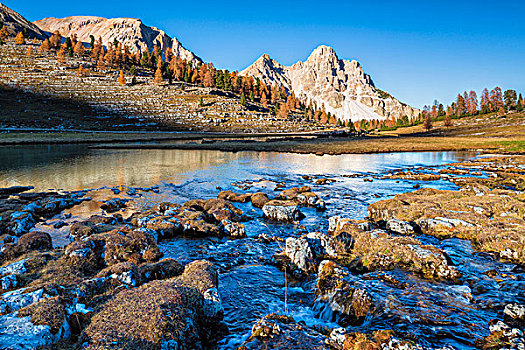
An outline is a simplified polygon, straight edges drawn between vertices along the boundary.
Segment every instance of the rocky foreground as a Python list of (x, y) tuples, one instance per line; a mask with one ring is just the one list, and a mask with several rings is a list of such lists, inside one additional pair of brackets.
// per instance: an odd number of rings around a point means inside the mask
[[(430, 167), (392, 173), (384, 176), (393, 180), (417, 179), (422, 187), (426, 181), (452, 181), (459, 187), (455, 191), (424, 188), (371, 204), (366, 221), (336, 216), (327, 218), (327, 230), (305, 232), (301, 222), (311, 211), (321, 213), (326, 210), (325, 201), (308, 186), (291, 187), (279, 182), (272, 193), (252, 191), (249, 185), (243, 187), (243, 193), (219, 190), (216, 198), (191, 200), (181, 204), (166, 202), (142, 208), (137, 204), (159, 188), (120, 188), (63, 192), (32, 193), (30, 187), (0, 188), (0, 349), (29, 349), (41, 347), (96, 349), (212, 349), (228, 332), (221, 299), (220, 270), (211, 259), (194, 260), (184, 265), (175, 259), (164, 258), (159, 247), (162, 241), (186, 237), (221, 237), (225, 239), (246, 239), (248, 223), (258, 216), (269, 225), (293, 227), (294, 232), (285, 238), (259, 233), (249, 235), (263, 242), (279, 241), (283, 249), (267, 262), (281, 268), (291, 281), (311, 281), (315, 286), (315, 304), (331, 314), (338, 327), (308, 325), (282, 312), (267, 315), (255, 322), (241, 349), (279, 348), (288, 349), (413, 349), (436, 348), (415, 336), (411, 329), (393, 331), (396, 323), (411, 316), (415, 326), (437, 330), (436, 339), (445, 335), (445, 326), (453, 326), (465, 311), (477, 307), (494, 310), (497, 317), (471, 326), (487, 329), (480, 338), (463, 340), (466, 344), (484, 349), (524, 349), (525, 308), (523, 294), (512, 297), (509, 282), (521, 286), (525, 264), (525, 156), (480, 158), (441, 169)], [(489, 270), (479, 275), (466, 274), (469, 270), (453, 256), (453, 249), (446, 249), (435, 242), (456, 238), (455, 244), (471, 243), (472, 254), (485, 254), (487, 261), (504, 262), (513, 267), (505, 277)], [(422, 292), (414, 307), (395, 298), (415, 290)], [(336, 180), (303, 176), (317, 186), (330, 186)], [(392, 327), (374, 329), (365, 326), (387, 317)], [(499, 301), (484, 298), (491, 289), (510, 296)], [(87, 208), (98, 215), (71, 216), (78, 208)], [(389, 285), (386, 295), (379, 283)], [(437, 319), (436, 310), (445, 316)], [(243, 210), (248, 205), (254, 210)]]

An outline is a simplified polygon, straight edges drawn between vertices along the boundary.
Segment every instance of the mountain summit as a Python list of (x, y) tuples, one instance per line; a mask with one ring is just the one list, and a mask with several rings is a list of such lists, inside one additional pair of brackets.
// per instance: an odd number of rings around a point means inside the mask
[(108, 19), (100, 17), (90, 16), (72, 16), (60, 19), (51, 17), (36, 21), (35, 24), (43, 30), (50, 33), (57, 31), (64, 36), (69, 36), (76, 34), (79, 40), (83, 42), (89, 42), (92, 34), (96, 39), (101, 38), (103, 45), (107, 46), (115, 40), (127, 46), (133, 51), (141, 51), (146, 49), (150, 51), (157, 45), (164, 51), (170, 46), (173, 50), (174, 55), (189, 62), (196, 63), (203, 61), (192, 52), (183, 47), (181, 43), (175, 38), (171, 38), (163, 31), (157, 28), (144, 25), (140, 19), (126, 18), (116, 18)]
[(0, 3), (0, 26), (5, 25), (8, 31), (13, 35), (19, 32), (26, 30), (31, 37), (35, 37), (39, 39), (44, 39), (47, 35), (42, 31), (35, 25), (29, 21), (24, 18), (23, 16), (4, 5)]
[(359, 61), (340, 60), (332, 47), (321, 45), (313, 51), (305, 62), (298, 62), (291, 66), (284, 66), (272, 59), (266, 53), (239, 74), (258, 78), (266, 84), (283, 86), (288, 91), (293, 91), (297, 97), (304, 101), (313, 102), (319, 107), (324, 106), (324, 110), (331, 113), (340, 119), (356, 121), (361, 119), (372, 120), (399, 119), (406, 115), (410, 118), (418, 117), (419, 110), (406, 105), (388, 94), (376, 88), (370, 76), (364, 73)]

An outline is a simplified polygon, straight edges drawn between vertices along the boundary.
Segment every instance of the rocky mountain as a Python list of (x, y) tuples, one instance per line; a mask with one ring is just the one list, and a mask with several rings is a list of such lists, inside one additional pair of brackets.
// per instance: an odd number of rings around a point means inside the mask
[(0, 26), (5, 25), (10, 33), (13, 35), (26, 29), (31, 37), (36, 37), (39, 39), (43, 39), (47, 36), (41, 29), (26, 19), (18, 13), (14, 11), (6, 6), (0, 3)]
[(337, 116), (339, 119), (356, 121), (364, 119), (369, 120), (376, 119), (380, 120), (401, 118), (406, 115), (410, 118), (414, 118), (419, 114), (419, 110), (404, 104), (387, 93), (376, 88), (370, 76), (364, 73), (358, 61), (340, 60), (333, 48), (324, 45), (316, 48), (305, 62), (298, 62), (291, 66), (284, 66), (272, 59), (266, 54), (261, 57), (249, 67), (240, 73), (242, 75), (255, 77), (267, 84), (277, 84), (289, 91), (293, 90), (296, 96), (304, 101), (313, 102), (319, 107), (324, 106), (325, 111)]
[(36, 21), (35, 24), (43, 30), (49, 33), (53, 33), (58, 30), (62, 36), (70, 36), (76, 33), (78, 40), (85, 42), (90, 42), (90, 35), (102, 39), (103, 45), (107, 46), (115, 40), (127, 46), (133, 51), (148, 49), (150, 52), (156, 44), (164, 51), (171, 46), (175, 55), (183, 59), (195, 63), (203, 61), (192, 52), (183, 47), (181, 43), (175, 38), (171, 38), (163, 31), (157, 28), (144, 25), (140, 19), (126, 18), (116, 18), (108, 19), (100, 17), (90, 16), (72, 16), (60, 19), (51, 17)]

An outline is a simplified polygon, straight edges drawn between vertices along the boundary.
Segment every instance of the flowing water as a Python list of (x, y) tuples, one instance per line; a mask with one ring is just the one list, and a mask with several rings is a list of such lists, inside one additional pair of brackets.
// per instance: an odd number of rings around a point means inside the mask
[[(31, 146), (0, 148), (0, 187), (19, 185), (34, 185), (36, 190), (59, 189), (74, 190), (122, 185), (140, 187), (157, 186), (157, 191), (141, 198), (145, 206), (167, 200), (179, 203), (196, 198), (208, 199), (216, 196), (220, 188), (241, 192), (262, 191), (275, 196), (275, 183), (284, 182), (287, 188), (308, 185), (325, 201), (327, 210), (323, 212), (303, 208), (306, 218), (301, 221), (301, 226), (269, 224), (264, 221), (260, 211), (249, 204), (235, 204), (253, 219), (246, 223), (247, 238), (234, 240), (213, 237), (198, 239), (179, 238), (159, 243), (163, 253), (184, 263), (204, 258), (214, 262), (220, 269), (220, 292), (230, 333), (218, 346), (223, 349), (236, 349), (247, 337), (255, 320), (271, 312), (287, 312), (297, 320), (312, 326), (337, 327), (338, 318), (325, 304), (315, 301), (315, 278), (302, 282), (292, 282), (278, 269), (271, 264), (272, 256), (283, 249), (283, 243), (263, 241), (257, 238), (261, 233), (282, 238), (301, 235), (307, 232), (327, 230), (329, 216), (335, 215), (359, 219), (364, 218), (369, 204), (396, 194), (413, 190), (414, 185), (444, 189), (456, 189), (452, 183), (444, 180), (425, 182), (404, 180), (370, 179), (371, 176), (414, 167), (438, 166), (475, 157), (473, 153), (442, 152), (323, 156), (257, 152), (226, 153), (217, 151), (165, 150), (95, 150), (79, 146)], [(473, 348), (475, 339), (489, 334), (488, 323), (507, 302), (524, 302), (525, 274), (512, 270), (515, 266), (498, 262), (486, 254), (474, 252), (469, 242), (456, 239), (438, 240), (424, 235), (420, 240), (445, 250), (464, 275), (464, 285), (450, 285), (424, 280), (402, 271), (374, 272), (352, 277), (355, 284), (364, 287), (381, 307), (382, 313), (366, 319), (364, 324), (349, 329), (362, 332), (380, 329), (392, 329), (427, 346), (449, 346), (462, 349)], [(328, 177), (336, 182), (318, 186), (302, 175)], [(501, 277), (497, 280), (482, 274), (490, 269)], [(385, 281), (393, 279), (401, 282), (394, 285)]]

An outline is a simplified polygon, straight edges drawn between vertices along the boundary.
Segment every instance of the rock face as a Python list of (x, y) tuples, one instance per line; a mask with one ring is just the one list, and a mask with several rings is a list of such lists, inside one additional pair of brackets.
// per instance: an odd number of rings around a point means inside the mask
[(116, 18), (108, 19), (100, 17), (90, 16), (72, 16), (60, 19), (51, 17), (33, 22), (39, 27), (46, 32), (53, 33), (58, 30), (62, 36), (69, 36), (76, 34), (79, 40), (83, 42), (90, 42), (90, 35), (93, 35), (96, 39), (101, 38), (103, 45), (107, 46), (115, 40), (128, 47), (131, 51), (141, 51), (146, 49), (150, 51), (157, 45), (164, 51), (170, 46), (173, 50), (174, 55), (193, 63), (203, 62), (203, 61), (192, 52), (183, 47), (181, 43), (175, 38), (171, 38), (163, 31), (157, 28), (144, 25), (140, 19), (126, 18)]
[(259, 78), (263, 82), (270, 85), (276, 84), (283, 87), (288, 91), (293, 90), (297, 97), (304, 101), (313, 102), (319, 107), (324, 105), (324, 109), (342, 120), (372, 120), (399, 119), (406, 115), (411, 119), (418, 115), (419, 110), (411, 107), (394, 98), (387, 93), (376, 88), (370, 76), (364, 73), (358, 61), (340, 60), (333, 48), (323, 45), (316, 48), (305, 62), (298, 62), (291, 66), (284, 66), (272, 59), (266, 54), (261, 57), (249, 67), (239, 74)]
[(18, 13), (12, 10), (6, 6), (0, 3), (0, 24), (5, 25), (10, 33), (13, 35), (26, 29), (31, 37), (36, 37), (39, 39), (43, 39), (47, 36), (42, 30), (32, 23), (27, 20), (22, 16)]

